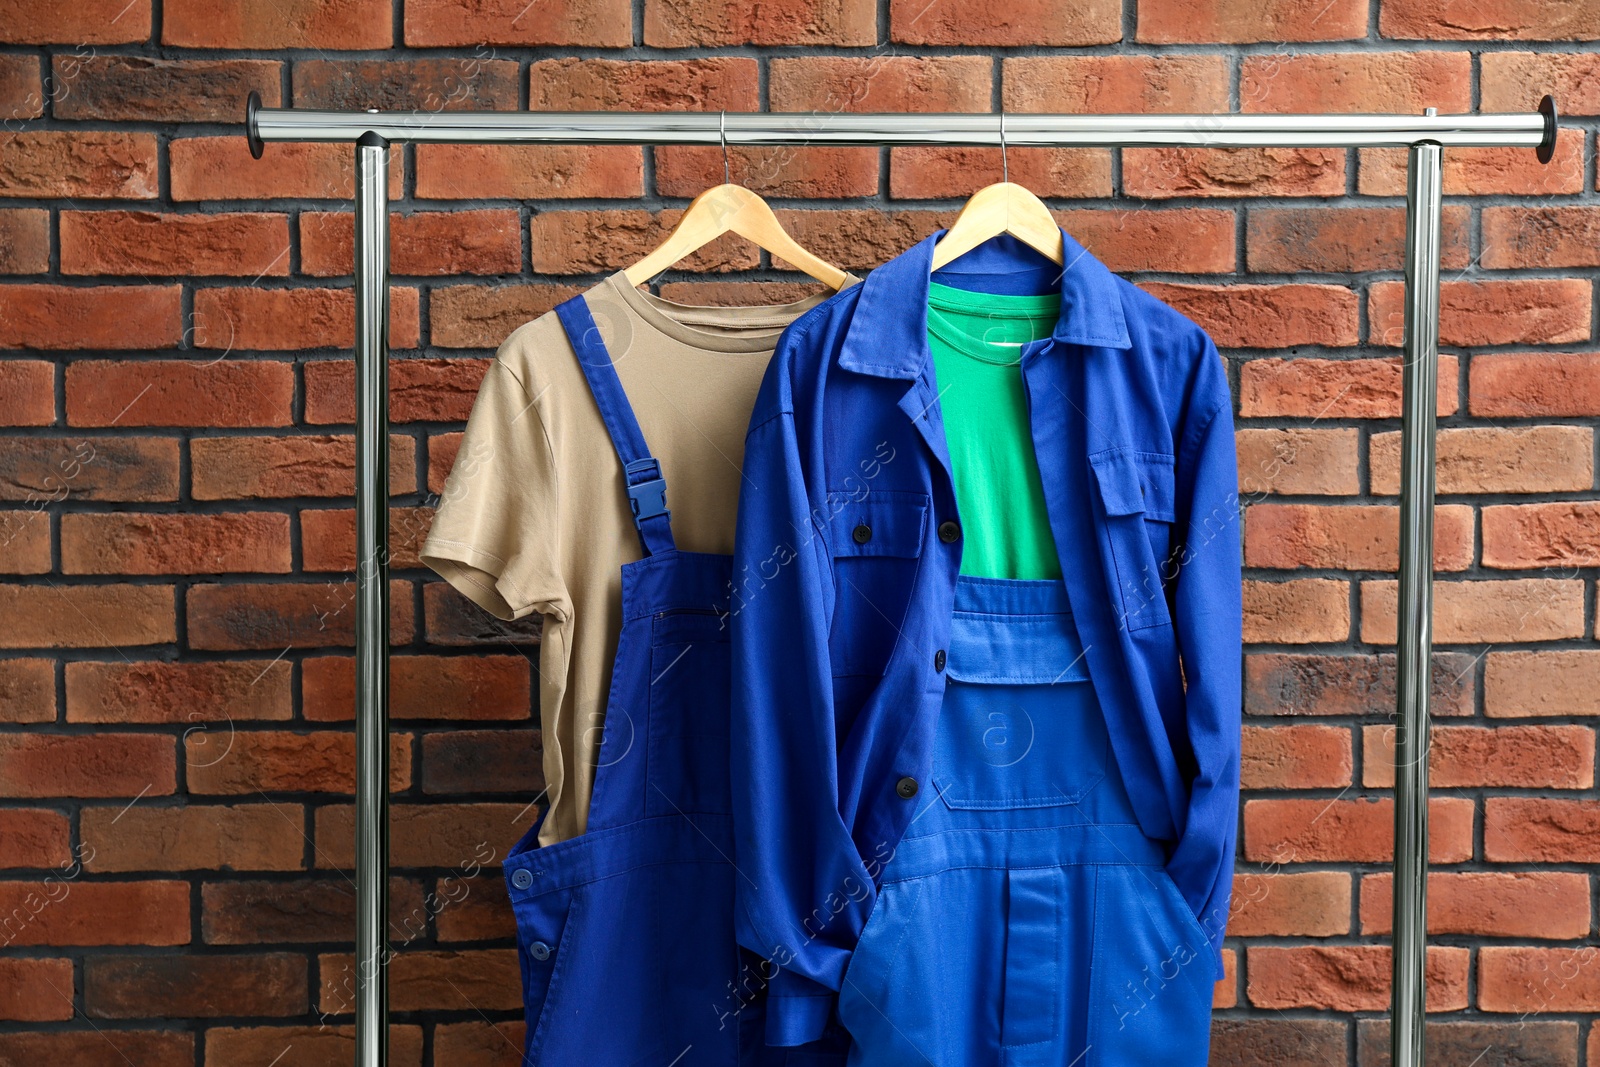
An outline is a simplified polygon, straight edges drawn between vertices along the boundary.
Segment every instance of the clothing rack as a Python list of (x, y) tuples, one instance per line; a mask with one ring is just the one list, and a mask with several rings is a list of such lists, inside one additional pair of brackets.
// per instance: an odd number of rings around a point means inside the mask
[(1549, 95), (1530, 113), (1402, 116), (1359, 114), (1295, 115), (1246, 114), (1130, 115), (995, 114), (370, 112), (264, 108), (253, 91), (247, 107), (246, 134), (253, 157), (261, 158), (265, 142), (338, 142), (355, 144), (356, 432), (356, 822), (357, 926), (356, 1067), (387, 1067), (388, 682), (388, 449), (387, 332), (389, 298), (387, 152), (394, 143), (801, 145), (1316, 147), (1406, 147), (1408, 163), (1402, 403), (1391, 1057), (1394, 1067), (1423, 1067), (1425, 913), (1435, 434), (1443, 148), (1449, 147), (1530, 147), (1547, 164), (1554, 153), (1558, 116)]

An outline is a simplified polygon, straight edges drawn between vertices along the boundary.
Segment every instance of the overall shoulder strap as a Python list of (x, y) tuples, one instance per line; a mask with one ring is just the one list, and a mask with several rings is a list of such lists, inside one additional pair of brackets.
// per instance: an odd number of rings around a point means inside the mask
[(658, 460), (651, 456), (614, 366), (582, 293), (557, 305), (554, 309), (571, 343), (624, 470), (630, 507), (646, 553), (652, 555), (675, 548), (665, 498), (665, 483)]

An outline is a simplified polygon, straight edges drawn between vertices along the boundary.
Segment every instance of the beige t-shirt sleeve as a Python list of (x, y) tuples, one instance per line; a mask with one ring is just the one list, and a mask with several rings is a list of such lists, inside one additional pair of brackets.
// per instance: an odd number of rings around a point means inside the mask
[(502, 359), (491, 362), (472, 409), (456, 461), (443, 490), (430, 531), (421, 553), (422, 560), (458, 590), (497, 618), (511, 620), (536, 611), (562, 619), (566, 614), (564, 584), (555, 562), (559, 555), (560, 487), (551, 445), (535, 399)]

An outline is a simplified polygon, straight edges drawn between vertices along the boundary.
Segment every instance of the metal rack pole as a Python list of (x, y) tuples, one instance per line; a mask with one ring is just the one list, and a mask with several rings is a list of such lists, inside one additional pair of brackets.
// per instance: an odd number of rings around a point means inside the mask
[[(387, 696), (388, 666), (387, 559), (387, 149), (392, 143), (840, 145), (1000, 145), (1001, 116), (993, 114), (559, 113), (394, 113), (267, 109), (251, 93), (245, 131), (253, 156), (260, 158), (266, 140), (357, 143), (356, 257), (357, 321), (357, 803), (357, 1067), (386, 1067)], [(1431, 637), (1434, 436), (1438, 325), (1442, 150), (1446, 147), (1530, 147), (1548, 163), (1556, 144), (1557, 115), (1548, 95), (1534, 113), (1438, 116), (1431, 108), (1423, 115), (1006, 115), (1004, 136), (1010, 146), (1406, 147), (1409, 153), (1400, 520), (1398, 723), (1391, 1050), (1395, 1067), (1423, 1067), (1428, 708)]]

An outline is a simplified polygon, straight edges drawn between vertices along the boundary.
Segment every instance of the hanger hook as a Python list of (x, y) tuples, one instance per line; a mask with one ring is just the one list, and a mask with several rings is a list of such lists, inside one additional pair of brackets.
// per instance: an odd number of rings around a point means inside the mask
[(1002, 150), (1002, 179), (1004, 183), (1009, 181), (1005, 116), (1005, 112), (1002, 106), (999, 116), (1000, 145)]
[(721, 143), (724, 167), (724, 184), (730, 183), (729, 161), (725, 127), (726, 110), (721, 110), (719, 118), (719, 134)]

